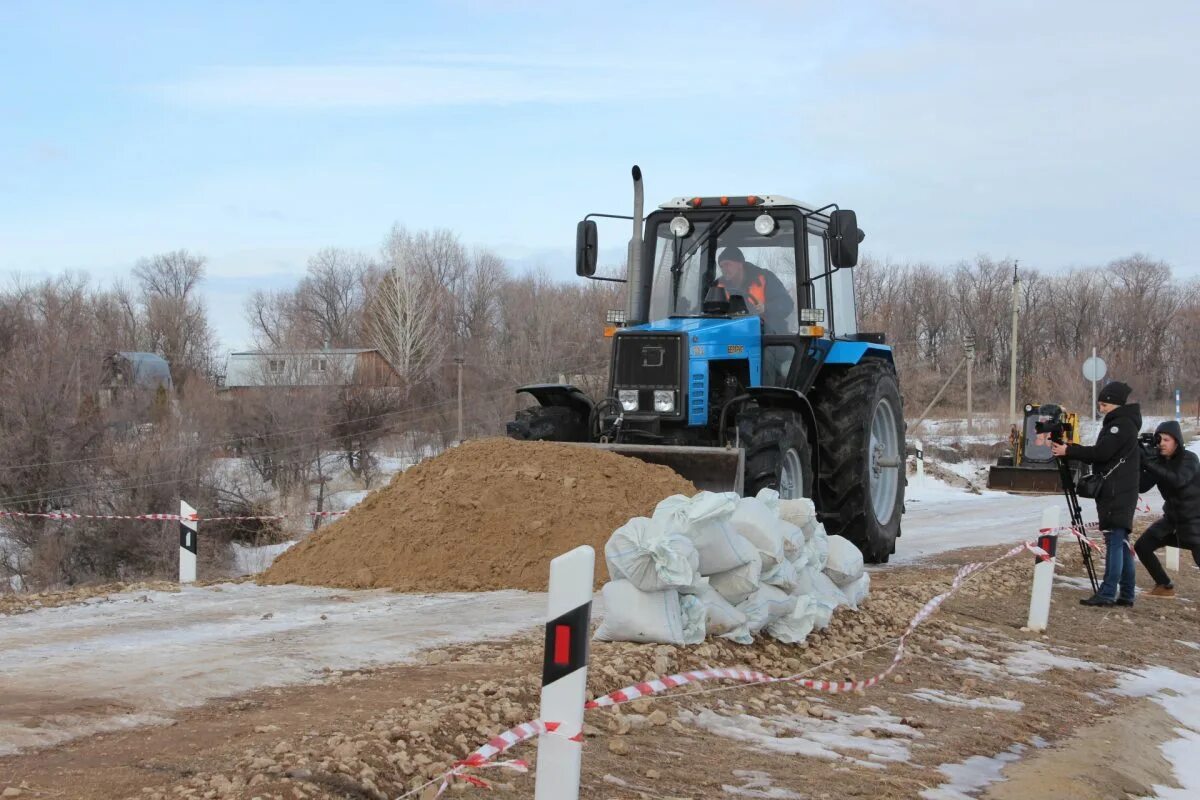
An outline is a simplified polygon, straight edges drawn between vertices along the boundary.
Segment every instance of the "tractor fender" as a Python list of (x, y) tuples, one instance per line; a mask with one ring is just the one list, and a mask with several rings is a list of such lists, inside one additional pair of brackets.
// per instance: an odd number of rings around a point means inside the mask
[(786, 409), (796, 412), (803, 421), (807, 431), (812, 452), (814, 485), (814, 494), (816, 493), (820, 475), (819, 436), (815, 414), (808, 398), (798, 390), (780, 387), (760, 386), (746, 389), (746, 396), (761, 407)]
[(534, 397), (541, 406), (562, 406), (574, 409), (585, 421), (589, 419), (594, 409), (594, 403), (583, 391), (573, 385), (565, 384), (533, 384), (519, 387), (515, 390), (517, 394), (527, 393)]

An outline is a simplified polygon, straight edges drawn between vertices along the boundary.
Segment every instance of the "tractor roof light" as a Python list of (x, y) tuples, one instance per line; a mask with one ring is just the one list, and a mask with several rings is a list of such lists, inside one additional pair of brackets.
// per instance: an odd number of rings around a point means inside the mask
[(764, 236), (768, 236), (775, 232), (777, 225), (776, 221), (770, 214), (762, 214), (755, 219), (754, 224), (755, 231), (760, 235)]
[(691, 205), (697, 208), (701, 206), (702, 202), (702, 197), (695, 197), (690, 201)]
[(671, 221), (669, 227), (671, 234), (678, 238), (685, 238), (691, 234), (693, 227), (691, 221), (685, 217), (681, 215), (674, 217)]

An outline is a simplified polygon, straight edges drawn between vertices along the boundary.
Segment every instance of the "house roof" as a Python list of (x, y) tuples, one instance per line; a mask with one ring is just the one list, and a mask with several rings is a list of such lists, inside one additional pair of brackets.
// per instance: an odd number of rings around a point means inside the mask
[(118, 351), (110, 358), (119, 358), (130, 365), (130, 377), (135, 386), (147, 387), (156, 389), (161, 386), (171, 389), (172, 385), (170, 367), (167, 361), (155, 353), (127, 351)]

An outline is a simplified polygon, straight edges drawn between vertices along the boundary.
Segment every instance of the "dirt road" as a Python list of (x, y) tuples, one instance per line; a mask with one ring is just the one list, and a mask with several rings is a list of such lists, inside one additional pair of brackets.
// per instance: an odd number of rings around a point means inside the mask
[[(1171, 693), (1121, 691), (1130, 680), (1159, 681), (1150, 665), (1171, 667), (1178, 691), (1196, 673), (1199, 612), (1193, 602), (1158, 603), (1144, 599), (1132, 610), (1094, 610), (1077, 606), (1082, 592), (1067, 580), (1056, 587), (1050, 636), (1042, 639), (1019, 631), (1027, 608), (1028, 558), (1023, 556), (974, 580), (917, 636), (915, 648), (895, 679), (861, 695), (818, 696), (792, 687), (716, 687), (589, 714), (584, 763), (584, 798), (739, 797), (783, 798), (892, 797), (960, 798), (990, 791), (998, 797), (1120, 797), (1153, 794), (1155, 785), (1172, 786), (1172, 766), (1158, 751), (1180, 726), (1157, 701)], [(327, 678), (317, 685), (263, 690), (176, 714), (174, 725), (100, 734), (0, 761), (0, 787), (26, 785), (27, 796), (275, 798), (393, 797), (421, 783), (497, 731), (535, 714), (541, 643), (531, 635), (435, 651), (422, 664)], [(862, 613), (842, 615), (803, 649), (765, 643), (748, 648), (712, 643), (693, 648), (598, 644), (592, 651), (592, 690), (611, 690), (653, 674), (706, 665), (740, 664), (782, 675), (880, 646), (823, 668), (821, 677), (866, 676), (890, 659), (889, 640), (923, 601), (945, 587), (951, 564), (980, 557), (978, 551), (947, 554), (919, 567), (882, 571)], [(531, 779), (503, 771), (480, 773), (510, 796), (531, 796)], [(1116, 757), (1110, 771), (1084, 769), (1134, 739), (1139, 743), (1132, 768)], [(1200, 596), (1200, 581), (1191, 569), (1179, 580), (1185, 598)], [(532, 759), (535, 748), (526, 744), (514, 755)]]

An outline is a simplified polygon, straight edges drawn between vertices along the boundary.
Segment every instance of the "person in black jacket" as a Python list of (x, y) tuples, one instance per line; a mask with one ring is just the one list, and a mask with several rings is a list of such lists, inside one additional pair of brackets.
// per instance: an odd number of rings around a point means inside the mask
[(1136, 542), (1135, 549), (1138, 557), (1157, 585), (1146, 596), (1174, 599), (1176, 590), (1155, 554), (1158, 548), (1171, 545), (1190, 550), (1195, 563), (1200, 567), (1200, 457), (1184, 448), (1184, 438), (1178, 421), (1170, 420), (1159, 425), (1156, 430), (1157, 455), (1143, 454), (1140, 491), (1146, 491), (1157, 484), (1164, 501), (1164, 516), (1149, 527)]
[(1104, 577), (1098, 593), (1079, 602), (1089, 606), (1133, 606), (1135, 593), (1135, 560), (1127, 546), (1138, 497), (1140, 470), (1138, 436), (1142, 422), (1139, 405), (1127, 403), (1132, 388), (1122, 382), (1111, 382), (1103, 388), (1098, 397), (1098, 407), (1105, 415), (1096, 444), (1090, 447), (1074, 444), (1052, 444), (1053, 454), (1093, 465), (1093, 470), (1104, 477), (1096, 502), (1100, 527), (1105, 535), (1106, 559)]

